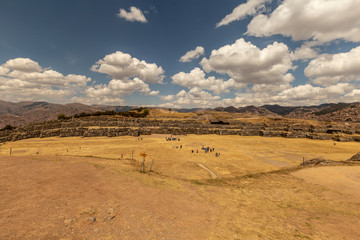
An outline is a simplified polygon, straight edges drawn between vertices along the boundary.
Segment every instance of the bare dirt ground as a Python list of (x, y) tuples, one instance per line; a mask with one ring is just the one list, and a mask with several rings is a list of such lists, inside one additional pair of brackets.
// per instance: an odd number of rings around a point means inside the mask
[(196, 199), (189, 195), (183, 195), (176, 191), (159, 187), (149, 186), (138, 181), (92, 164), (82, 163), (89, 160), (85, 158), (78, 158), (76, 162), (68, 162), (69, 157), (62, 157), (48, 161), (47, 157), (2, 157), (0, 163), (0, 174), (1, 178), (0, 189), (1, 196), (0, 201), (0, 239), (59, 239), (63, 238), (76, 239), (202, 239), (214, 224), (214, 218), (218, 212), (217, 207), (203, 199)]
[(299, 177), (303, 179), (309, 183), (313, 183), (321, 185), (333, 190), (341, 194), (347, 195), (349, 197), (353, 197), (356, 199), (360, 199), (360, 166), (337, 166), (335, 167), (329, 167), (313, 168), (301, 170), (293, 173), (294, 176)]
[[(319, 141), (307, 139), (296, 139), (203, 135), (180, 136), (180, 141), (165, 141), (165, 135), (143, 136), (143, 140), (132, 137), (102, 138), (59, 138), (31, 139), (3, 144), (0, 151), (0, 239), (360, 239), (360, 231), (358, 225), (360, 221), (360, 166), (339, 166), (304, 168), (297, 167), (303, 160), (318, 157), (338, 161), (345, 160), (359, 151), (359, 143), (349, 142), (334, 145), (332, 141)], [(147, 173), (140, 173), (141, 152), (147, 153), (146, 166)], [(214, 152), (208, 153), (201, 150), (202, 145), (216, 148)], [(152, 159), (154, 159), (153, 173), (147, 172)], [(217, 178), (213, 179), (210, 173), (198, 164), (213, 172)], [(220, 158), (214, 155), (220, 151)]]

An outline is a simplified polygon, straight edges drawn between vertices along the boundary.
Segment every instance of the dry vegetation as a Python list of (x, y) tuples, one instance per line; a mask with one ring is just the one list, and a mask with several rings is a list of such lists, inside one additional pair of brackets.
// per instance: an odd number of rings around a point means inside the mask
[[(134, 137), (62, 138), (30, 139), (1, 145), (0, 160), (0, 173), (2, 180), (0, 187), (0, 239), (32, 239), (36, 238), (53, 239), (263, 239), (360, 239), (360, 232), (358, 225), (360, 218), (360, 166), (340, 166), (305, 168), (296, 167), (304, 160), (319, 157), (337, 161), (346, 160), (359, 151), (359, 143), (325, 141), (302, 139), (201, 135), (177, 136), (181, 141), (166, 141), (164, 135), (141, 136), (143, 140)], [(146, 153), (146, 174), (140, 172), (141, 160), (140, 153)], [(207, 153), (201, 150), (201, 146), (215, 148), (215, 152)], [(211, 170), (218, 178), (212, 179), (208, 171), (198, 165)], [(153, 172), (147, 172), (154, 158)], [(214, 155), (220, 151), (220, 158)], [(10, 147), (13, 153), (9, 157)]]

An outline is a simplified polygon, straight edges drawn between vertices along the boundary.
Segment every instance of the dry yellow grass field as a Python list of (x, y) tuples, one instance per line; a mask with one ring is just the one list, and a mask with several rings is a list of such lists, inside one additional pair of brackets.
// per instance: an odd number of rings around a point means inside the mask
[[(122, 177), (163, 194), (167, 192), (167, 196), (178, 196), (173, 199), (187, 197), (186, 204), (177, 206), (182, 212), (173, 213), (175, 218), (182, 219), (176, 227), (183, 228), (183, 235), (172, 236), (165, 232), (161, 235), (151, 235), (151, 229), (147, 229), (149, 239), (212, 239), (360, 239), (360, 231), (358, 227), (360, 220), (360, 166), (338, 166), (295, 169), (302, 161), (317, 157), (338, 161), (346, 160), (359, 151), (359, 142), (338, 142), (317, 140), (231, 136), (205, 135), (172, 136), (179, 137), (181, 141), (165, 141), (165, 135), (151, 135), (138, 138), (129, 136), (110, 138), (105, 137), (91, 138), (57, 138), (29, 139), (16, 142), (9, 142), (1, 146), (0, 159), (15, 160), (19, 158), (42, 163), (63, 164), (76, 167), (78, 163), (93, 166), (100, 178), (112, 171), (111, 179)], [(75, 238), (86, 237), (93, 239), (118, 239), (112, 229), (108, 230), (111, 234), (100, 232), (105, 226), (100, 225), (96, 238), (74, 233)], [(146, 174), (140, 172), (142, 158), (139, 153), (146, 153)], [(199, 235), (195, 235), (185, 223), (188, 220)], [(136, 239), (134, 234), (123, 235), (122, 239)], [(188, 206), (198, 206), (196, 217)], [(214, 148), (214, 152), (205, 153), (202, 147)], [(148, 172), (151, 162), (154, 158), (153, 172)], [(148, 199), (153, 204), (159, 200), (153, 196)], [(138, 214), (149, 214), (150, 210), (146, 209)], [(61, 236), (67, 238), (69, 233), (65, 231)], [(6, 193), (6, 188), (2, 187), (0, 194)], [(208, 170), (218, 177), (213, 179)], [(208, 211), (201, 209), (202, 204)], [(220, 153), (220, 157), (216, 157), (215, 153)], [(0, 223), (6, 221), (0, 217)], [(12, 155), (8, 156), (11, 148)], [(162, 211), (168, 216), (168, 212)]]

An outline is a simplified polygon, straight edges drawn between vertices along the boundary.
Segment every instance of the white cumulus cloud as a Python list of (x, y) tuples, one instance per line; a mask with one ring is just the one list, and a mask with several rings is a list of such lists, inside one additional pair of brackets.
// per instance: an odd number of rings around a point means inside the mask
[(331, 54), (323, 54), (312, 60), (310, 62), (304, 71), (306, 76), (310, 78), (315, 84), (327, 86), (336, 84), (336, 83), (344, 81), (347, 82), (356, 81), (360, 81), (360, 46), (355, 48), (354, 48), (348, 52), (343, 53)]
[(159, 93), (159, 91), (152, 91), (148, 93), (148, 95), (153, 96), (157, 96)]
[(265, 10), (265, 4), (266, 2), (270, 2), (272, 0), (248, 0), (247, 2), (239, 5), (234, 9), (233, 9), (232, 13), (231, 13), (227, 15), (218, 23), (216, 25), (217, 28), (221, 26), (228, 25), (229, 23), (243, 19), (247, 16), (251, 16), (261, 12)]
[(323, 42), (328, 42), (337, 39), (343, 39), (349, 41), (356, 42), (360, 42), (360, 20), (359, 16), (360, 8), (359, 0), (285, 0), (268, 16), (261, 13), (252, 19), (248, 26), (247, 34), (255, 36), (268, 36), (278, 34), (292, 37), (293, 40), (306, 40), (311, 39)]
[(67, 98), (83, 89), (91, 79), (85, 76), (72, 74), (64, 75), (52, 69), (42, 67), (36, 62), (28, 58), (15, 58), (7, 61), (2, 65), (0, 67), (0, 95), (2, 100), (9, 101), (38, 101), (42, 100), (54, 102), (62, 102), (67, 101)]
[(217, 50), (213, 50), (209, 58), (203, 58), (200, 64), (207, 73), (213, 71), (228, 75), (238, 83), (257, 84), (276, 84), (293, 82), (294, 78), (292, 74), (287, 72), (293, 68), (291, 56), (288, 48), (285, 44), (276, 42), (269, 44), (266, 48), (261, 49), (241, 38), (231, 45), (225, 45)]
[(112, 79), (108, 84), (98, 84), (85, 90), (85, 97), (81, 99), (84, 102), (95, 102), (105, 104), (121, 104), (124, 102), (123, 97), (134, 93), (135, 91), (145, 95), (155, 96), (159, 94), (159, 91), (151, 91), (148, 83), (161, 84), (164, 77), (164, 72), (162, 68), (153, 63), (147, 63), (146, 61), (135, 58), (129, 54), (118, 51), (117, 52), (107, 55), (102, 59), (98, 60), (91, 68), (91, 70), (97, 72), (109, 75)]
[(195, 68), (189, 73), (181, 72), (174, 75), (172, 77), (173, 80), (172, 83), (189, 88), (193, 88), (195, 87), (203, 89), (212, 90), (215, 94), (219, 94), (223, 92), (229, 92), (229, 89), (234, 88), (238, 89), (246, 87), (246, 84), (237, 83), (232, 79), (225, 81), (221, 79), (218, 79), (212, 76), (205, 78), (205, 72), (199, 68)]
[(318, 56), (319, 54), (318, 52), (319, 50), (313, 47), (319, 43), (315, 41), (308, 41), (310, 42), (305, 42), (302, 46), (296, 49), (295, 50), (295, 51), (291, 53), (291, 56), (292, 60), (305, 60), (312, 59)]
[(94, 87), (90, 87), (85, 90), (86, 95), (85, 99), (90, 102), (94, 102), (104, 104), (120, 104), (124, 102), (122, 98), (126, 95), (131, 94), (136, 91), (143, 93), (149, 93), (151, 92), (148, 84), (147, 84), (138, 78), (131, 79), (126, 82), (119, 80), (113, 79), (107, 84), (103, 84), (95, 85)]
[(148, 22), (141, 10), (133, 6), (131, 8), (130, 6), (130, 11), (128, 12), (124, 9), (120, 9), (118, 14), (117, 15), (118, 17), (126, 19), (128, 21), (133, 22), (138, 21), (144, 23)]
[(338, 84), (326, 87), (319, 87), (308, 84), (291, 87), (285, 86), (283, 90), (279, 88), (279, 92), (268, 94), (261, 92), (254, 92), (236, 94), (238, 95), (235, 98), (231, 99), (222, 99), (220, 105), (227, 106), (232, 105), (236, 107), (252, 105), (260, 106), (266, 104), (277, 104), (285, 106), (304, 105), (315, 105), (323, 103), (332, 102), (344, 101), (345, 102), (354, 102), (355, 97), (359, 96), (359, 91), (352, 85), (348, 83), (338, 83)]
[(174, 95), (162, 96), (162, 100), (168, 101), (172, 101), (160, 105), (158, 106), (165, 107), (173, 107), (177, 108), (184, 107), (202, 107), (200, 108), (214, 107), (218, 106), (220, 96), (213, 95), (208, 92), (204, 91), (199, 88), (196, 87), (189, 89), (189, 91), (181, 90), (178, 94)]
[(118, 51), (117, 52), (107, 55), (104, 58), (97, 61), (96, 64), (91, 67), (91, 70), (97, 72), (107, 74), (113, 78), (118, 79), (127, 80), (133, 77), (138, 77), (146, 82), (153, 83), (162, 83), (164, 76), (164, 71), (162, 67), (158, 67), (155, 63), (147, 63), (146, 61), (137, 59), (133, 57), (129, 54)]
[(8, 60), (4, 65), (3, 63), (3, 67), (10, 69), (14, 71), (19, 71), (28, 73), (31, 72), (41, 72), (42, 70), (42, 69), (38, 63), (28, 58), (14, 58), (16, 59), (12, 59)]
[(186, 54), (181, 57), (179, 61), (182, 62), (190, 62), (195, 59), (197, 59), (201, 56), (204, 55), (205, 52), (203, 47), (201, 46), (197, 46), (194, 50), (188, 51)]

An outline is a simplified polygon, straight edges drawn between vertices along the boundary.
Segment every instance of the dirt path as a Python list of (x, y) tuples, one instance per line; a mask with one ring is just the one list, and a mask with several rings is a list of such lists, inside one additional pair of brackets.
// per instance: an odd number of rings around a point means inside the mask
[(215, 173), (214, 173), (209, 169), (202, 164), (201, 163), (197, 163), (198, 166), (209, 172), (210, 175), (212, 179), (216, 179), (217, 177)]
[(214, 226), (214, 219), (218, 211), (212, 204), (193, 196), (187, 190), (187, 194), (169, 188), (157, 187), (152, 184), (145, 184), (133, 177), (120, 174), (96, 164), (86, 163), (94, 159), (63, 157), (42, 157), (0, 157), (0, 174), (1, 178), (0, 187), (0, 239), (60, 239), (64, 238), (77, 239), (207, 239), (208, 234)]

